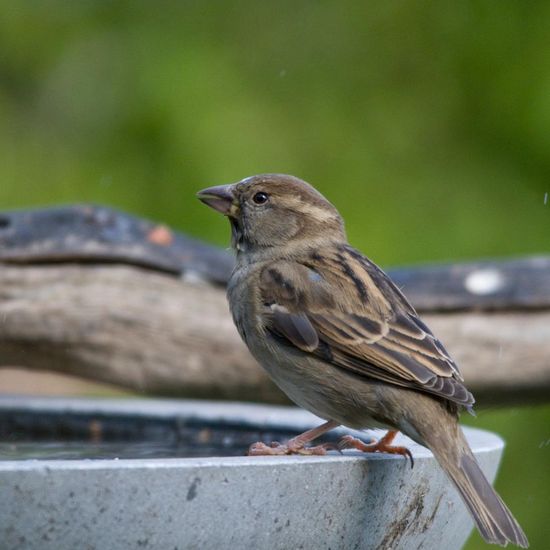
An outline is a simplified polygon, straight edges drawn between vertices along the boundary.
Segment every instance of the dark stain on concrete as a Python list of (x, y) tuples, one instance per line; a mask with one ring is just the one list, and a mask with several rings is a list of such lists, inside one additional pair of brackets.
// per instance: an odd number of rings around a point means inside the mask
[(431, 526), (432, 525), (436, 515), (441, 503), (442, 497), (443, 499), (443, 494), (441, 494), (437, 500), (433, 510), (431, 514), (424, 522), (420, 527), (420, 532), (423, 533), (427, 531)]
[(193, 481), (188, 490), (186, 499), (188, 500), (186, 501), (192, 501), (197, 495), (197, 489), (201, 482), (201, 480), (199, 477), (195, 477)]
[(420, 490), (406, 507), (401, 517), (392, 522), (388, 528), (386, 534), (379, 547), (379, 550), (391, 550), (395, 548), (401, 539), (408, 530), (409, 526), (413, 525), (421, 515), (424, 509), (424, 493)]

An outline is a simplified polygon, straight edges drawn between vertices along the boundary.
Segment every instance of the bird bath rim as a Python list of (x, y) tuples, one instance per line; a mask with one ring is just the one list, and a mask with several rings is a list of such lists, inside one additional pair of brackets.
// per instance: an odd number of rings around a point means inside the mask
[[(437, 464), (430, 451), (401, 436), (399, 443), (409, 446), (416, 461), (413, 470), (403, 457), (347, 451), (344, 455), (267, 457), (221, 456), (192, 458), (37, 460), (0, 460), (0, 540), (9, 548), (52, 550), (75, 547), (95, 549), (129, 550), (137, 547), (218, 549), (231, 547), (264, 549), (312, 548), (344, 550), (348, 548), (406, 550), (411, 548), (440, 549), (442, 539), (449, 550), (460, 550), (474, 526), (460, 498)], [(293, 434), (319, 424), (319, 418), (296, 408), (235, 403), (138, 399), (82, 399), (0, 396), (0, 417), (9, 410), (25, 410), (37, 415), (49, 413), (133, 416), (140, 419), (201, 418), (208, 422), (241, 423), (267, 430), (284, 429)], [(489, 480), (494, 479), (504, 444), (498, 436), (479, 429), (465, 428), (466, 437)]]

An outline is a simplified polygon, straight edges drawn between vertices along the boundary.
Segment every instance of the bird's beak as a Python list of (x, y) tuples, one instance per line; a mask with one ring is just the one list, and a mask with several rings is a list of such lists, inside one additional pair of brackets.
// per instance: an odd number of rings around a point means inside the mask
[(222, 214), (228, 216), (234, 216), (238, 208), (238, 204), (235, 197), (233, 184), (226, 185), (210, 187), (202, 190), (197, 193), (197, 197), (204, 203)]

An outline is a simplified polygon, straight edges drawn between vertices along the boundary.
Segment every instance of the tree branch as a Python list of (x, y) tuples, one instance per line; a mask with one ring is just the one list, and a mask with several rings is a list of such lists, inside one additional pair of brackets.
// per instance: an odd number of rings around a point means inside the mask
[[(0, 265), (0, 366), (22, 366), (35, 369), (55, 371), (119, 385), (136, 391), (150, 394), (260, 401), (279, 403), (287, 400), (252, 358), (237, 334), (230, 317), (223, 289), (205, 282), (184, 280), (138, 267), (64, 264), (54, 265)], [(550, 383), (550, 310), (531, 311), (455, 312), (425, 314), (424, 318), (455, 358), (480, 405), (522, 403), (548, 400)]]

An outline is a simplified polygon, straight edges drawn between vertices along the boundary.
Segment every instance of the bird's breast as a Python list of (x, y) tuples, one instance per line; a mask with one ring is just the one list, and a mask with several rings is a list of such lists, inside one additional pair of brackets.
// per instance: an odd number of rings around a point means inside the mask
[(265, 326), (265, 315), (262, 314), (263, 302), (260, 294), (255, 271), (249, 266), (235, 270), (228, 285), (227, 293), (231, 311), (236, 327), (251, 353), (274, 381), (293, 402), (322, 418), (334, 420), (351, 428), (384, 427), (379, 414), (380, 403), (377, 384), (372, 384), (348, 373), (327, 362), (297, 348), (290, 343), (286, 343), (272, 334)]

